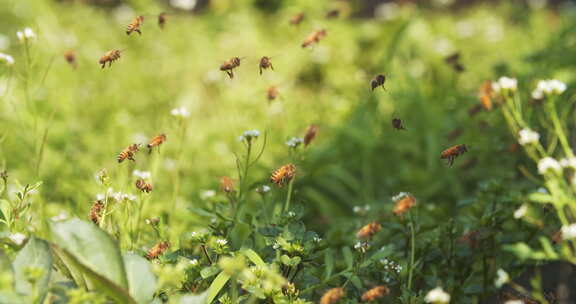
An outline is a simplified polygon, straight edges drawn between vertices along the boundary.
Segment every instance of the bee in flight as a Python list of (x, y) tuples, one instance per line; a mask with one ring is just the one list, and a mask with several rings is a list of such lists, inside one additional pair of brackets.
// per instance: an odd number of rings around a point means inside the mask
[(386, 89), (384, 86), (386, 80), (386, 76), (382, 74), (379, 74), (373, 78), (370, 83), (372, 91), (374, 91), (376, 88), (380, 86), (386, 91)]
[(406, 130), (401, 119), (397, 118), (393, 118), (392, 121), (392, 127), (397, 130)]
[(121, 152), (120, 153), (117, 158), (118, 162), (119, 163), (120, 163), (127, 159), (134, 161), (135, 161), (134, 157), (135, 153), (139, 151), (140, 146), (137, 144), (132, 144), (127, 147)]
[(313, 140), (316, 136), (318, 132), (318, 126), (314, 125), (310, 125), (307, 129), (304, 138), (304, 146), (307, 147)]
[(457, 72), (460, 73), (465, 71), (465, 69), (463, 65), (461, 64), (460, 60), (461, 56), (459, 52), (457, 52), (445, 58), (444, 61), (450, 66)]
[(266, 56), (263, 56), (260, 61), (259, 66), (260, 75), (262, 75), (263, 70), (270, 68), (272, 70), (274, 70), (273, 66), (271, 62), (271, 58)]
[(166, 250), (170, 247), (170, 243), (166, 241), (162, 241), (153, 246), (147, 253), (146, 258), (150, 260), (155, 259), (164, 254)]
[(64, 53), (64, 57), (67, 62), (74, 68), (78, 67), (77, 66), (76, 54), (75, 53), (73, 50), (69, 50)]
[(327, 31), (325, 29), (321, 29), (313, 32), (307, 36), (307, 37), (304, 41), (301, 46), (304, 48), (305, 48), (315, 43), (319, 43), (319, 41), (327, 35)]
[(99, 59), (99, 65), (100, 63), (102, 68), (106, 67), (106, 63), (109, 63), (109, 68), (113, 62), (117, 60), (121, 57), (121, 51), (119, 50), (112, 50), (110, 51), (109, 51), (103, 56)]
[(272, 101), (279, 97), (279, 92), (276, 86), (270, 86), (267, 90), (267, 98), (270, 103)]
[(290, 18), (289, 24), (290, 23), (292, 25), (298, 25), (304, 20), (305, 16), (306, 15), (302, 12)]
[(164, 12), (163, 12), (158, 15), (158, 27), (159, 25), (160, 29), (164, 29), (165, 26), (167, 21), (167, 14)]
[(296, 171), (296, 167), (292, 164), (286, 164), (274, 171), (271, 176), (270, 180), (274, 183), (279, 187), (282, 187), (293, 179), (295, 175)]
[(469, 150), (465, 144), (459, 144), (461, 145), (456, 145), (449, 148), (445, 150), (441, 153), (441, 159), (447, 159), (449, 164), (447, 165), (452, 166), (453, 163), (455, 158), (463, 154)]
[(327, 12), (325, 17), (327, 18), (325, 19), (334, 19), (339, 17), (340, 15), (340, 10), (338, 9), (332, 9)]
[(151, 183), (147, 182), (143, 179), (138, 179), (135, 184), (136, 188), (142, 191), (142, 192), (149, 193), (153, 190), (153, 187)]
[(133, 21), (127, 26), (126, 33), (128, 35), (129, 35), (133, 32), (137, 32), (140, 36), (142, 34), (140, 29), (144, 21), (144, 16), (138, 16), (133, 19)]
[(149, 150), (149, 154), (151, 153), (153, 148), (158, 146), (158, 147), (166, 141), (166, 136), (165, 134), (161, 134), (152, 138), (147, 145), (147, 147)]
[(240, 64), (241, 59), (238, 57), (234, 57), (225, 62), (220, 66), (220, 70), (223, 71), (225, 71), (230, 78), (230, 79), (234, 78), (234, 75), (233, 70), (241, 65)]

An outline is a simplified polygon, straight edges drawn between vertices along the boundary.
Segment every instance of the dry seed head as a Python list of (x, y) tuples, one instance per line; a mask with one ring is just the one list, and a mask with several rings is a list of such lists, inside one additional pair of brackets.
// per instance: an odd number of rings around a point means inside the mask
[(273, 172), (270, 178), (271, 182), (275, 183), (278, 187), (282, 187), (293, 179), (296, 173), (296, 167), (292, 164), (286, 164)]
[(366, 225), (359, 230), (356, 235), (359, 239), (370, 239), (377, 233), (381, 230), (381, 226), (378, 222), (373, 222)]
[(332, 288), (325, 292), (325, 294), (321, 297), (320, 304), (334, 304), (338, 302), (344, 295), (344, 291), (343, 288)]
[(406, 194), (401, 197), (396, 199), (395, 200), (395, 205), (393, 211), (394, 214), (398, 216), (403, 214), (416, 205), (416, 201), (415, 197), (410, 194)]
[(374, 301), (385, 296), (389, 294), (390, 290), (387, 286), (381, 285), (383, 286), (378, 286), (371, 289), (365, 292), (361, 297), (362, 301), (367, 302)]

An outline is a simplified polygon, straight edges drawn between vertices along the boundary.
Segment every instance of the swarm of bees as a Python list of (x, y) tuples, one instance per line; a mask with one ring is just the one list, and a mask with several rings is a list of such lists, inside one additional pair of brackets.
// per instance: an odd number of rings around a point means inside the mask
[(113, 50), (109, 51), (103, 56), (99, 59), (99, 64), (101, 64), (101, 68), (103, 69), (106, 65), (106, 63), (109, 63), (109, 67), (111, 67), (112, 63), (117, 60), (121, 57), (121, 51), (119, 50)]
[(441, 159), (447, 159), (448, 166), (452, 166), (455, 158), (463, 154), (468, 151), (467, 146), (464, 144), (459, 144), (446, 149), (441, 153)]
[(151, 260), (155, 259), (164, 254), (166, 250), (170, 247), (170, 243), (166, 241), (162, 241), (153, 246), (147, 253), (146, 256), (147, 259)]
[(272, 70), (274, 70), (273, 66), (271, 62), (271, 58), (266, 56), (263, 56), (260, 61), (259, 66), (260, 75), (262, 75), (263, 70), (270, 68)]
[(118, 162), (119, 163), (120, 163), (127, 159), (130, 160), (135, 161), (134, 157), (135, 153), (139, 151), (140, 145), (138, 144), (132, 144), (127, 147), (122, 151), (120, 153), (117, 158)]
[(271, 176), (270, 181), (275, 184), (279, 187), (282, 187), (291, 181), (294, 177), (296, 173), (296, 167), (292, 164), (287, 164), (282, 166), (273, 172)]
[(382, 74), (378, 74), (372, 79), (370, 83), (372, 91), (374, 91), (377, 87), (381, 87), (386, 91), (385, 87), (384, 86), (386, 80), (386, 76)]
[(327, 31), (324, 29), (319, 30), (315, 31), (308, 35), (302, 44), (302, 48), (305, 48), (312, 45), (312, 44), (316, 44), (327, 35)]
[(135, 183), (136, 188), (145, 193), (150, 193), (153, 189), (153, 187), (151, 183), (147, 182), (143, 179), (137, 179)]
[(239, 57), (234, 57), (226, 61), (220, 66), (220, 70), (226, 72), (228, 76), (232, 79), (234, 78), (234, 75), (233, 70), (238, 67), (240, 66), (241, 60)]
[(138, 16), (133, 19), (133, 21), (127, 26), (126, 30), (126, 34), (129, 35), (133, 32), (137, 32), (140, 36), (142, 34), (141, 29), (141, 27), (144, 21), (144, 16)]
[(159, 147), (160, 145), (166, 141), (166, 136), (165, 134), (161, 134), (152, 138), (147, 145), (147, 147), (149, 150), (149, 154), (151, 153), (153, 148), (155, 147)]

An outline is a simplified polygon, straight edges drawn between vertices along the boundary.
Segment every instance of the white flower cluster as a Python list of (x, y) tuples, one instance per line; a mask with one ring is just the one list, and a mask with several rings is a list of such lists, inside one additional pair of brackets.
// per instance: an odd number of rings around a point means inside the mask
[(186, 107), (182, 106), (182, 107), (172, 109), (170, 113), (171, 113), (172, 116), (178, 117), (185, 118), (190, 116), (190, 113)]
[(295, 148), (299, 146), (299, 145), (303, 143), (303, 138), (293, 137), (286, 141), (286, 145), (291, 148)]
[(214, 190), (204, 190), (200, 193), (200, 197), (202, 200), (206, 200), (212, 198), (216, 195), (216, 191)]
[(23, 244), (27, 237), (24, 234), (20, 233), (16, 233), (8, 235), (8, 238), (14, 243), (19, 246), (20, 246)]
[(508, 273), (502, 269), (498, 269), (497, 272), (497, 277), (495, 281), (495, 284), (496, 288), (500, 288), (501, 287), (505, 284), (509, 282), (510, 280)]
[(178, 9), (187, 10), (193, 10), (197, 3), (197, 0), (170, 0), (170, 5)]
[(194, 258), (195, 259), (191, 259), (189, 262), (189, 264), (193, 267), (198, 266), (199, 264), (199, 263), (198, 259)]
[(530, 129), (526, 129), (519, 130), (519, 143), (522, 145), (526, 145), (538, 142), (540, 138), (540, 134)]
[(568, 158), (564, 158), (559, 161), (561, 167), (565, 168), (569, 168), (576, 169), (576, 157), (572, 157)]
[(225, 239), (218, 239), (215, 241), (217, 245), (224, 246), (226, 246), (228, 243), (229, 242)]
[(287, 215), (289, 216), (287, 217), (294, 218), (296, 215), (296, 213), (292, 211), (289, 211)]
[(24, 30), (16, 32), (17, 36), (17, 37), (20, 42), (26, 42), (31, 40), (35, 38), (36, 36), (34, 32), (31, 28), (27, 27)]
[(353, 212), (357, 214), (366, 214), (369, 210), (370, 212), (371, 207), (370, 205), (367, 205), (363, 206), (354, 206), (353, 208)]
[(509, 300), (504, 303), (505, 304), (525, 304), (525, 302), (521, 300)]
[(245, 131), (242, 135), (238, 137), (238, 141), (243, 142), (241, 141), (247, 140), (245, 141), (249, 142), (253, 139), (255, 139), (259, 137), (260, 135), (260, 131), (253, 129), (255, 130), (249, 130)]
[(576, 224), (569, 224), (571, 225), (561, 227), (561, 232), (562, 238), (563, 240), (572, 239), (576, 238)]
[(110, 198), (114, 199), (115, 201), (120, 202), (134, 201), (138, 198), (135, 195), (121, 192), (120, 191), (116, 192), (111, 188), (108, 188), (107, 191), (106, 195), (101, 193), (96, 195), (96, 200), (104, 201), (107, 195)]
[(313, 241), (316, 243), (320, 243), (322, 240), (323, 239), (317, 236), (314, 236)]
[(429, 303), (440, 304), (445, 304), (450, 302), (450, 295), (444, 291), (441, 287), (437, 287), (429, 291), (425, 297), (425, 302)]
[(390, 272), (394, 272), (398, 274), (402, 271), (402, 266), (398, 264), (393, 261), (386, 258), (384, 258), (379, 261), (383, 266), (385, 271)]
[(410, 196), (411, 194), (407, 192), (400, 192), (400, 193), (392, 197), (392, 201), (397, 201), (407, 196)]
[(496, 92), (501, 92), (505, 90), (514, 91), (518, 90), (517, 89), (517, 79), (503, 76), (499, 78), (496, 82), (492, 82), (492, 90)]
[(364, 253), (368, 250), (370, 246), (369, 246), (368, 242), (362, 242), (358, 241), (354, 246), (354, 249), (362, 253)]
[(528, 210), (528, 206), (525, 204), (523, 204), (515, 211), (513, 216), (514, 216), (515, 219), (519, 219), (525, 216)]
[(9, 55), (4, 53), (0, 53), (0, 62), (4, 62), (5, 64), (9, 66), (14, 64), (15, 62), (13, 57)]
[(566, 89), (566, 84), (558, 80), (554, 79), (548, 80), (540, 80), (537, 85), (536, 89), (532, 93), (532, 98), (539, 100), (544, 98), (547, 96), (555, 95), (559, 95), (563, 93)]
[(149, 179), (151, 177), (151, 173), (148, 171), (133, 170), (133, 175), (139, 178), (144, 179)]
[(267, 185), (263, 185), (260, 187), (256, 188), (256, 191), (259, 193), (263, 194), (268, 193), (271, 189), (271, 187)]
[(551, 157), (546, 157), (541, 159), (538, 163), (538, 170), (540, 174), (545, 174), (550, 171), (554, 171), (559, 172), (563, 169), (560, 163), (555, 159)]

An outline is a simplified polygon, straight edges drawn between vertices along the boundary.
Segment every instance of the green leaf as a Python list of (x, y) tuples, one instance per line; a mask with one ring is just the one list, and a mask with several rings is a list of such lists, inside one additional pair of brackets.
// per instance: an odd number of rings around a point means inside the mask
[(156, 276), (154, 275), (149, 261), (139, 255), (128, 253), (123, 256), (129, 287), (129, 294), (139, 303), (149, 303), (152, 299), (157, 286)]
[(350, 248), (348, 247), (343, 247), (342, 249), (342, 253), (347, 266), (350, 270), (353, 267), (353, 263), (354, 259), (353, 254)]
[(538, 192), (535, 192), (528, 195), (529, 200), (534, 202), (541, 203), (553, 203), (554, 201), (553, 197), (550, 194)]
[(212, 302), (230, 278), (230, 275), (227, 274), (223, 272), (221, 272), (215, 279), (210, 286), (208, 290), (208, 297), (206, 303), (207, 304), (211, 304)]
[(9, 201), (4, 199), (0, 200), (0, 212), (2, 216), (1, 218), (4, 220), (6, 220), (10, 217), (11, 211), (11, 206)]
[(254, 250), (250, 249), (244, 249), (243, 251), (244, 255), (250, 259), (254, 264), (258, 266), (265, 267), (266, 265), (266, 264), (263, 260)]
[(196, 295), (189, 294), (187, 295), (183, 295), (180, 299), (180, 304), (203, 304), (207, 303), (208, 292), (206, 292)]
[(324, 280), (327, 280), (332, 274), (334, 267), (334, 255), (332, 250), (331, 249), (327, 249), (325, 252), (325, 260), (324, 258), (325, 265), (325, 269)]
[(33, 287), (28, 279), (31, 271), (37, 270), (40, 272), (35, 284), (37, 295), (36, 302), (41, 303), (48, 289), (51, 274), (52, 256), (47, 242), (36, 238), (32, 237), (18, 254), (13, 263), (15, 285), (15, 289), (19, 294), (31, 295), (33, 291)]
[(251, 229), (250, 225), (246, 224), (247, 223), (238, 222), (234, 227), (231, 232), (231, 241), (234, 247), (238, 248), (242, 246), (245, 241), (247, 240), (251, 233)]
[(549, 239), (544, 237), (540, 237), (539, 240), (539, 241), (542, 246), (543, 250), (546, 255), (548, 259), (550, 259), (554, 260), (559, 258), (558, 255), (553, 248), (552, 244), (551, 244)]
[(52, 224), (52, 234), (55, 244), (69, 252), (84, 266), (113, 282), (118, 286), (124, 289), (128, 290), (128, 282), (122, 257), (119, 249), (115, 241), (105, 232), (92, 223), (80, 220), (76, 218), (64, 222), (60, 222)]
[(220, 268), (216, 265), (212, 265), (204, 268), (200, 271), (201, 277), (204, 279), (211, 277), (219, 273), (220, 272)]

